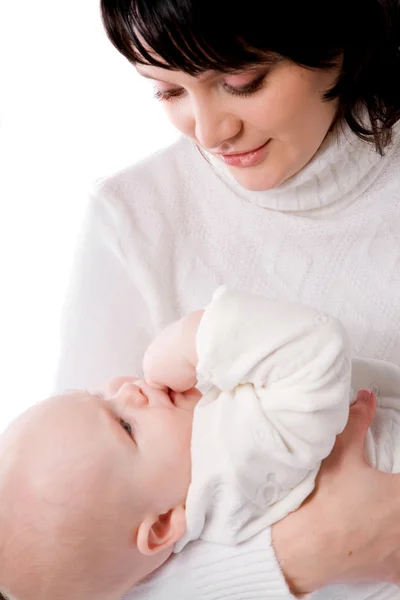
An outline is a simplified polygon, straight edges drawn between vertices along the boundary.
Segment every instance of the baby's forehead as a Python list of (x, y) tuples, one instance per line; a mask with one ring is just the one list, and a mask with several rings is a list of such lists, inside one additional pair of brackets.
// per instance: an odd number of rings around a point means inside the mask
[(63, 504), (71, 493), (77, 498), (89, 498), (106, 496), (105, 491), (108, 485), (113, 479), (118, 477), (125, 464), (124, 450), (111, 425), (111, 418), (107, 413), (107, 403), (101, 398), (95, 395), (80, 393), (53, 398), (38, 405), (15, 426), (15, 430), (10, 432), (8, 441), (0, 455), (0, 490), (12, 490), (21, 498), (31, 497), (34, 502), (47, 502), (51, 505)]
[[(105, 446), (109, 446), (112, 442), (114, 437), (112, 429), (112, 406), (102, 396), (83, 391), (56, 396), (37, 404), (20, 416), (0, 438), (0, 448), (6, 453), (12, 449), (14, 458), (19, 459), (22, 464), (33, 467), (36, 462), (50, 466), (55, 466), (59, 463), (65, 463), (80, 457), (81, 463), (93, 461), (105, 453)], [(2, 460), (0, 456), (0, 469)]]
[(112, 420), (114, 419), (112, 403), (107, 401), (101, 394), (93, 393), (86, 391), (77, 391), (51, 398), (43, 403), (34, 419), (38, 425), (44, 427), (56, 437), (61, 434), (79, 439), (83, 443), (93, 443), (97, 438), (108, 437)]
[[(74, 422), (78, 424), (96, 418), (101, 419), (104, 412), (110, 410), (110, 404), (102, 394), (90, 392), (86, 390), (73, 390), (66, 393), (55, 396), (41, 402), (32, 408), (32, 419), (35, 420), (39, 419), (43, 422), (48, 419), (50, 424), (65, 419), (65, 423), (68, 424), (70, 418), (74, 418)], [(26, 416), (29, 418), (28, 411)]]
[(11, 425), (8, 430), (17, 434), (22, 431), (28, 433), (38, 427), (40, 428), (64, 425), (66, 427), (72, 422), (77, 425), (94, 418), (99, 417), (105, 403), (103, 398), (99, 395), (84, 391), (72, 391), (67, 393), (51, 397), (36, 404), (20, 415)]

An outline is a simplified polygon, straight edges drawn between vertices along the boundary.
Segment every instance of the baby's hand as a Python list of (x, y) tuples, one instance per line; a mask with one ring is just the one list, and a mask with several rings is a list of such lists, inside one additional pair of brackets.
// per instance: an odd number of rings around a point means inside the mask
[(169, 388), (175, 391), (184, 392), (194, 387), (197, 383), (196, 374), (197, 359), (196, 344), (196, 335), (203, 311), (197, 311), (171, 324), (158, 335), (148, 348), (143, 359), (143, 366), (145, 381), (154, 387), (163, 388)]

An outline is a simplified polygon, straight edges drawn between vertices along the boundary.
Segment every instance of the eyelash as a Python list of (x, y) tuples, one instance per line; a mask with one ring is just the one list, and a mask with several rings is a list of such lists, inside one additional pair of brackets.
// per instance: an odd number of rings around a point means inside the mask
[[(227, 86), (226, 88), (230, 94), (236, 97), (246, 98), (254, 94), (260, 90), (263, 86), (265, 82), (266, 74), (264, 74), (252, 82), (245, 88), (240, 89), (234, 88)], [(185, 90), (179, 89), (181, 90), (161, 91), (157, 91), (153, 94), (155, 98), (160, 101), (165, 101), (178, 100), (183, 94)]]
[(122, 420), (120, 417), (119, 422), (122, 427), (131, 438), (133, 439), (133, 433), (132, 426), (127, 422), (123, 419)]

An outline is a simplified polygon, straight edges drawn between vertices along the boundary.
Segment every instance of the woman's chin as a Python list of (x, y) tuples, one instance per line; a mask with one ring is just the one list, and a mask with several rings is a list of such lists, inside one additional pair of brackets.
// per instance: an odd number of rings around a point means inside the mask
[(254, 192), (259, 192), (271, 190), (281, 185), (287, 178), (275, 170), (270, 168), (266, 165), (261, 164), (253, 168), (243, 168), (227, 167), (238, 184), (246, 190)]

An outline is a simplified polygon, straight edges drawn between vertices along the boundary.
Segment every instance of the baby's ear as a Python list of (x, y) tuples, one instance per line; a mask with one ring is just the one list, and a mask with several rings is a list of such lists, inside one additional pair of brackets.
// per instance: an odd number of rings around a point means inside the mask
[(176, 543), (181, 538), (185, 531), (186, 527), (185, 511), (183, 506), (178, 506), (167, 513), (156, 516), (149, 516), (144, 519), (138, 528), (137, 539), (137, 549), (144, 555), (152, 555), (167, 549)]

